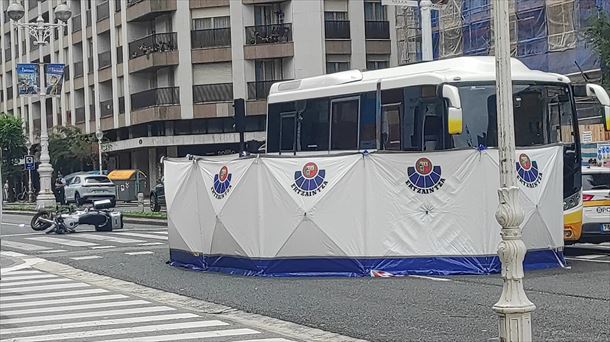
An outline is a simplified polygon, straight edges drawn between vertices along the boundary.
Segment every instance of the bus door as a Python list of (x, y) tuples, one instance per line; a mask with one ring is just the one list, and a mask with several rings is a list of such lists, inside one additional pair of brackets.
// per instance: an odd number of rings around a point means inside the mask
[(279, 153), (290, 151), (288, 152), (295, 152), (296, 134), (296, 112), (286, 112), (280, 114), (280, 146)]
[(401, 150), (401, 107), (399, 103), (394, 104), (386, 104), (382, 106), (382, 114), (381, 123), (382, 121), (381, 146), (381, 150)]

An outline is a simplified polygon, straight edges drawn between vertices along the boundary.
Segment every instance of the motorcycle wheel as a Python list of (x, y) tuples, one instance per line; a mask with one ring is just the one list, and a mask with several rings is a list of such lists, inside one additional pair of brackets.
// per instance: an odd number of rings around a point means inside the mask
[(44, 211), (40, 212), (39, 212), (34, 215), (31, 221), (31, 228), (35, 231), (42, 231), (47, 229), (52, 225), (49, 223), (38, 219), (41, 218), (52, 220), (52, 214), (48, 212)]

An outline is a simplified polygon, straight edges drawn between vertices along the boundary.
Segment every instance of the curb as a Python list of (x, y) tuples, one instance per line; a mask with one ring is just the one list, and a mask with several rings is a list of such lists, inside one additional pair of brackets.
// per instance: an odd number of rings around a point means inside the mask
[[(144, 218), (126, 217), (124, 215), (123, 220), (124, 223), (135, 224), (145, 224), (157, 226), (161, 226), (166, 227), (167, 225), (167, 220), (161, 219)], [(37, 213), (36, 211), (31, 211), (9, 210), (3, 210), (3, 214), (18, 215), (29, 216), (33, 215)]]

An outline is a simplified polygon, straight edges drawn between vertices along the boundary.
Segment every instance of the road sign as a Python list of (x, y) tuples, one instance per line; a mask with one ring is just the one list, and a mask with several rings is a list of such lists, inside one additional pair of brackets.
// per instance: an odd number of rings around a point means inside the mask
[(610, 159), (610, 144), (598, 144), (598, 149), (597, 153), (598, 161), (602, 162), (602, 161)]
[(31, 156), (29, 155), (24, 157), (24, 162), (25, 170), (29, 170), (31, 171), (36, 169), (35, 161), (34, 156)]

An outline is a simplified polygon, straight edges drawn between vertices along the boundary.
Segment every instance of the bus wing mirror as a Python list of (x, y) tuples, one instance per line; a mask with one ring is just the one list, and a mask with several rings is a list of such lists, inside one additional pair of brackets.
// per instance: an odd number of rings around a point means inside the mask
[(605, 130), (610, 130), (610, 97), (603, 87), (599, 85), (595, 84), (587, 84), (586, 87), (587, 92), (587, 96), (596, 97), (602, 106), (602, 118), (604, 125)]
[(458, 88), (452, 85), (444, 84), (442, 90), (443, 98), (447, 100), (448, 106), (448, 133), (451, 135), (461, 134), (463, 125), (462, 114), (462, 110), (460, 97)]

